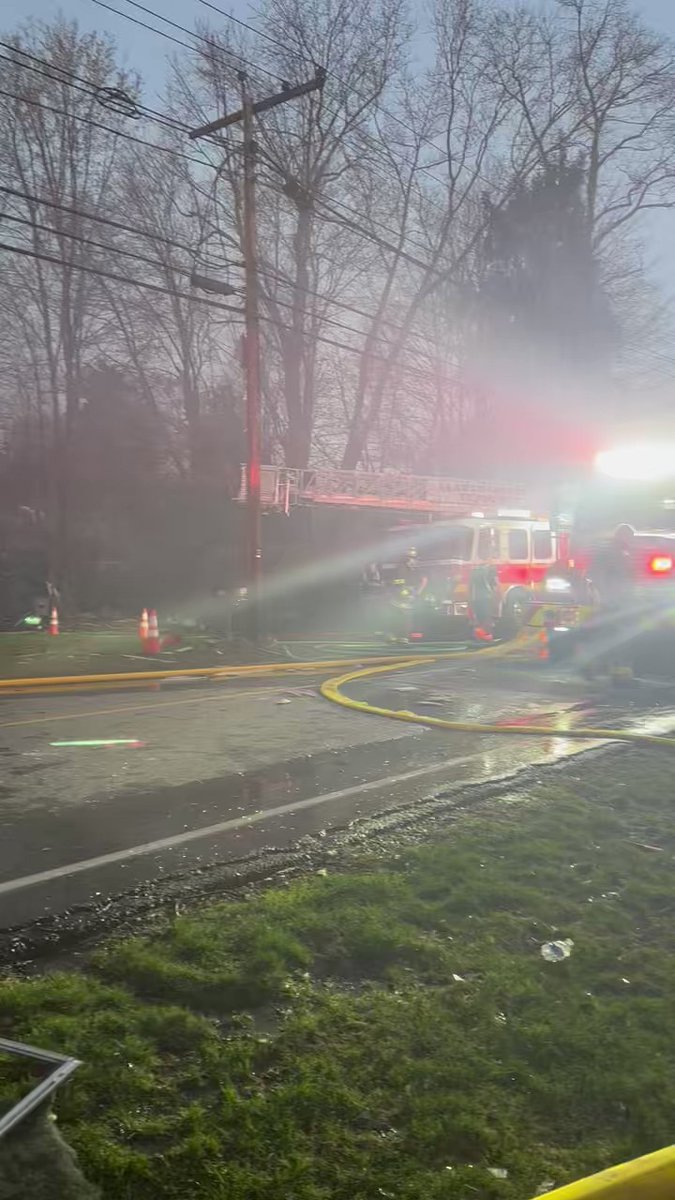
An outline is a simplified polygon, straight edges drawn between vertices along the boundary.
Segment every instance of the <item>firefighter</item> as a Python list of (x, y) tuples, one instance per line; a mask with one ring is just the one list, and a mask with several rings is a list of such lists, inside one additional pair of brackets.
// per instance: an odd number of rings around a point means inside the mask
[(635, 608), (637, 600), (634, 555), (635, 530), (629, 524), (621, 524), (614, 532), (610, 540), (598, 544), (592, 554), (588, 574), (598, 605), (597, 617), (588, 628), (586, 674), (591, 676), (597, 670), (608, 673), (616, 678), (627, 678), (633, 675), (631, 639), (635, 632)]
[(623, 607), (632, 600), (634, 591), (634, 545), (635, 531), (628, 523), (618, 526), (609, 542), (599, 544), (591, 558), (589, 576), (597, 595), (599, 603), (605, 608), (615, 610)]
[(428, 584), (428, 579), (419, 561), (417, 550), (413, 546), (408, 552), (404, 562), (402, 571), (406, 587), (413, 596), (418, 597), (422, 596)]
[(390, 636), (395, 640), (404, 640), (408, 636), (416, 602), (422, 595), (428, 584), (428, 579), (420, 565), (416, 549), (412, 547), (407, 552), (397, 571), (397, 577), (392, 580), (392, 589), (389, 602), (391, 632)]
[(491, 641), (494, 636), (494, 629), (499, 613), (499, 601), (498, 582), (496, 566), (489, 562), (473, 568), (471, 572), (469, 590), (471, 608), (475, 619), (474, 634), (480, 640)]

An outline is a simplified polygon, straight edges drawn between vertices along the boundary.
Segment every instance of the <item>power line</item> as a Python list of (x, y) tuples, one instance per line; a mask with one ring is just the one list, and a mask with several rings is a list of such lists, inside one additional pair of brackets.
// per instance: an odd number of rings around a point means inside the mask
[[(447, 154), (429, 138), (418, 134), (414, 127), (405, 122), (395, 114), (384, 108), (380, 102), (366, 97), (353, 86), (346, 83), (336, 72), (326, 67), (326, 74), (336, 80), (343, 87), (352, 92), (362, 101), (370, 100), (377, 109), (394, 120), (415, 137), (420, 136), (422, 141), (433, 147), (435, 152), (444, 156), (436, 162), (422, 166), (418, 170), (427, 174), (437, 183), (446, 183), (430, 173), (430, 168), (447, 162)], [(276, 38), (227, 12), (208, 0), (198, 0), (206, 7), (291, 55), (303, 61), (316, 65), (310, 57), (297, 50), (290, 47)], [(337, 115), (334, 110), (327, 109), (330, 115)], [(127, 3), (133, 3), (138, 7), (135, 0), (126, 0)], [(264, 68), (256, 67), (256, 69), (263, 72)]]
[[(292, 178), (286, 170), (278, 164), (270, 154), (259, 145), (258, 150), (261, 155), (270, 166), (274, 170), (288, 183)], [(331, 202), (350, 214), (360, 218), (362, 213), (334, 197), (330, 197)], [(427, 253), (427, 247), (422, 246), (408, 236), (405, 240), (409, 245), (423, 253)], [(370, 222), (389, 233), (390, 226), (381, 221), (370, 216)], [(296, 134), (299, 140), (302, 140), (302, 135)], [(287, 130), (284, 136), (288, 136)]]
[[(201, 166), (208, 165), (215, 169), (212, 163), (206, 163), (169, 147), (160, 146), (155, 143), (141, 139), (117, 129), (111, 128), (93, 120), (74, 113), (67, 113), (62, 110), (57, 109), (41, 104), (37, 101), (27, 97), (0, 91), (0, 95), (44, 109), (57, 115), (61, 115), (66, 117), (71, 116), (78, 120), (89, 124), (93, 127), (102, 129), (115, 135), (148, 147), (165, 152)], [(317, 202), (321, 204), (339, 223), (371, 241), (389, 252), (394, 254), (415, 266), (425, 271), (432, 271), (430, 265), (425, 263), (406, 252), (404, 249), (394, 246), (370, 231), (366, 230), (355, 222), (347, 220), (334, 212), (331, 208), (327, 201), (317, 198)], [(16, 52), (20, 53), (32, 58), (36, 61), (41, 61), (54, 70), (60, 71), (64, 74), (69, 74), (74, 82), (68, 86), (75, 86), (81, 78), (57, 66), (53, 66), (46, 60), (41, 60), (15, 47), (8, 47)], [(176, 122), (162, 114), (156, 114), (155, 118), (175, 128), (180, 128), (184, 131), (188, 128), (182, 123)], [(132, 3), (136, 7), (155, 16), (179, 28), (184, 29), (184, 27), (177, 25), (166, 18), (160, 17), (144, 6), (136, 3), (136, 0), (127, 0), (128, 3)], [(210, 46), (225, 54), (231, 53), (209, 39), (201, 38)], [(88, 88), (93, 89), (87, 93), (96, 99), (96, 89), (98, 85), (94, 85), (89, 81), (85, 81)], [(337, 204), (347, 212), (354, 212), (357, 216), (356, 210), (351, 209), (338, 200), (333, 200), (332, 203)], [(14, 63), (18, 66), (27, 67), (32, 70), (36, 69), (12, 59), (5, 61), (10, 61)], [(119, 15), (131, 20), (136, 20), (123, 13), (117, 10), (111, 9)], [(102, 4), (102, 0), (94, 0), (94, 2), (105, 8), (111, 8), (108, 5)], [(48, 78), (52, 79), (56, 82), (65, 82), (57, 79), (49, 74)], [(268, 159), (277, 171), (279, 169), (272, 159)], [(194, 50), (196, 48), (188, 45), (186, 48)], [(154, 29), (153, 32), (162, 33), (161, 30)], [(8, 46), (8, 43), (0, 42), (0, 45)], [(243, 61), (248, 61), (237, 55)], [(78, 90), (87, 90), (84, 88), (78, 88)], [(183, 30), (189, 34), (189, 30)], [(41, 75), (45, 72), (37, 72)], [(210, 7), (216, 7), (210, 4)], [(217, 8), (216, 11), (222, 11)], [(195, 34), (194, 36), (202, 37)]]
[[(278, 75), (253, 63), (232, 51), (228, 50), (212, 40), (204, 37), (155, 12), (144, 5), (139, 4), (136, 0), (126, 0), (126, 2), (146, 13), (169, 24), (190, 36), (205, 42), (210, 48), (224, 55), (236, 56), (243, 62), (253, 67), (256, 72), (266, 75), (275, 80), (279, 79)], [(92, 0), (93, 3), (113, 13), (169, 40), (197, 54), (204, 53), (196, 46), (178, 39), (162, 30), (115, 8), (101, 0)], [(377, 242), (377, 235), (373, 234), (354, 224), (353, 229), (364, 237)], [(431, 269), (428, 264), (422, 264), (419, 260), (415, 260), (413, 256), (409, 256), (410, 263), (427, 271)], [(338, 200), (332, 202), (339, 204), (346, 210), (352, 212), (357, 216), (361, 215), (355, 210), (351, 209)], [(378, 243), (382, 248), (392, 250), (391, 246), (387, 246), (381, 239)], [(381, 178), (388, 182), (387, 177), (380, 172), (375, 172)], [(396, 251), (400, 257), (406, 257), (405, 252)], [(275, 169), (279, 170), (276, 164), (272, 162)], [(333, 110), (331, 115), (337, 115)], [(330, 114), (332, 110), (327, 110)], [(230, 14), (222, 14), (227, 16)], [(417, 243), (409, 243), (414, 245)]]
[[(0, 59), (20, 68), (28, 70), (62, 86), (67, 86), (94, 97), (104, 108), (111, 108), (120, 115), (131, 119), (143, 116), (158, 123), (185, 132), (189, 131), (187, 125), (148, 107), (119, 89), (96, 83), (70, 71), (51, 60), (32, 54), (21, 48), (0, 40), (0, 46), (14, 54), (30, 60), (29, 62), (24, 62), (17, 58), (0, 55)], [(130, 107), (127, 113), (106, 104), (106, 93), (119, 92), (119, 100), (125, 99)], [(31, 65), (36, 62), (48, 70)]]
[[(397, 114), (388, 109), (378, 100), (374, 100), (360, 92), (358, 88), (350, 84), (334, 71), (327, 67), (325, 72), (343, 87), (350, 91), (362, 101), (372, 102), (377, 109), (395, 122), (409, 133), (434, 149), (442, 157), (436, 162), (422, 166), (419, 170), (427, 174), (437, 183), (443, 183), (448, 182), (430, 174), (431, 168), (448, 162), (447, 152), (426, 135), (421, 134), (410, 124)], [(243, 22), (207, 0), (199, 0), (199, 2), (216, 11), (222, 16), (238, 24), (242, 25), (256, 35), (272, 43), (289, 54), (302, 60), (309, 61), (300, 50), (295, 49), (278, 39), (254, 27)], [(478, 173), (476, 178), (483, 179)]]
[[(121, 255), (161, 270), (168, 270), (190, 279), (192, 272), (173, 263), (162, 263), (133, 251), (98, 241), (79, 234), (64, 231), (9, 213), (0, 213), (0, 221), (5, 220), (33, 229), (111, 253)], [(338, 320), (325, 315), (320, 319), (326, 324), (360, 336), (365, 331), (356, 329)], [(294, 305), (287, 301), (276, 299), (272, 302), (280, 307), (293, 311)], [(373, 339), (392, 349), (392, 342), (384, 336), (376, 335)], [(302, 308), (302, 317), (310, 317), (314, 314)], [(372, 319), (372, 314), (365, 313), (360, 310), (356, 310), (359, 314)], [(323, 299), (320, 293), (313, 293)]]
[(51, 264), (63, 268), (68, 268), (114, 281), (132, 285), (146, 290), (192, 301), (230, 313), (242, 315), (243, 310), (239, 308), (208, 299), (204, 297), (180, 291), (115, 273), (81, 264), (69, 263), (62, 259), (6, 243), (0, 243), (0, 250)]
[[(395, 113), (384, 107), (381, 102), (365, 95), (353, 85), (349, 84), (334, 71), (327, 67), (325, 73), (364, 102), (370, 102), (386, 116), (398, 123), (406, 131), (430, 146), (443, 157), (437, 162), (423, 166), (418, 169), (428, 174), (438, 183), (445, 182), (430, 174), (430, 169), (447, 161), (447, 153), (430, 138), (420, 134), (414, 128)], [(311, 58), (277, 38), (247, 23), (227, 12), (209, 0), (198, 0), (201, 4), (236, 24), (241, 26), (290, 55), (306, 62), (312, 62)], [(133, 0), (127, 0), (130, 4)]]
[[(364, 330), (356, 329), (327, 315), (317, 318), (327, 324), (359, 336), (371, 337), (369, 339), (380, 342), (392, 350), (394, 345), (390, 339), (380, 334), (373, 335)], [(275, 299), (267, 302), (292, 311), (296, 308), (291, 302)], [(374, 320), (374, 314), (370, 314), (357, 309), (351, 309), (370, 320)], [(304, 317), (311, 317), (315, 315), (310, 311), (302, 308), (301, 312)], [(334, 302), (318, 293), (310, 293), (329, 303)], [(411, 331), (411, 336), (420, 337), (424, 336)], [(307, 292), (306, 288), (299, 288), (298, 291)], [(304, 331), (293, 331), (298, 332), (305, 336)], [(261, 270), (261, 274), (266, 275), (265, 271)]]
[[(0, 185), (0, 192), (7, 195), (56, 210), (64, 212), (84, 220), (89, 220), (112, 227), (131, 234), (157, 241), (173, 248), (181, 250), (189, 254), (195, 254), (195, 248), (152, 231), (132, 226), (109, 217), (102, 216), (76, 207), (40, 197), (28, 192)], [(222, 265), (237, 265), (226, 260)]]
[(126, 249), (97, 241), (80, 234), (63, 231), (10, 213), (0, 213), (0, 222), (6, 220), (36, 230), (47, 233), (112, 253), (118, 254), (160, 269), (169, 269), (189, 279), (191, 272), (172, 263), (162, 263), (148, 257)]
[(300, 52), (291, 50), (274, 37), (258, 29), (239, 18), (232, 15), (226, 12), (208, 0), (199, 0), (205, 7), (214, 11), (227, 18), (236, 24), (272, 44), (292, 54), (303, 61), (315, 66), (317, 65), (309, 56), (303, 55)]
[[(168, 269), (189, 279), (191, 272), (174, 264), (163, 264), (143, 255), (91, 239), (79, 234), (67, 232), (11, 214), (3, 213), (0, 218), (36, 230), (109, 252), (119, 254), (161, 270)], [(360, 335), (364, 332), (325, 315), (322, 319), (325, 323), (353, 334)], [(293, 310), (294, 306), (289, 302), (278, 300), (273, 301), (280, 307)], [(391, 348), (392, 343), (385, 338), (378, 336), (376, 340)], [(75, 263), (63, 264), (79, 269), (86, 269)], [(313, 315), (304, 308), (301, 313), (305, 318)], [(19, 251), (23, 248), (13, 247)]]
[[(235, 59), (244, 64), (251, 67), (258, 73), (278, 81), (278, 75), (264, 68), (260, 67), (235, 51), (228, 50), (217, 42), (185, 27), (160, 13), (158, 13), (135, 0), (125, 0), (128, 4), (142, 12), (157, 19), (197, 40), (203, 42), (211, 49)], [(191, 50), (203, 53), (196, 46), (183, 42), (162, 30), (149, 25), (127, 13), (114, 8), (102, 0), (92, 0), (96, 5), (114, 13)]]
[[(366, 229), (332, 209), (330, 204), (319, 196), (313, 195), (312, 201), (326, 209), (332, 216), (335, 222), (349, 229), (382, 248), (430, 274), (437, 275), (440, 279), (445, 280), (445, 274), (435, 271), (431, 264), (426, 263), (377, 235), (371, 231)], [(263, 184), (280, 194), (284, 194), (274, 183), (261, 180)], [(277, 171), (281, 174), (280, 168), (276, 167)], [(343, 206), (348, 211), (355, 211)]]
[[(106, 107), (98, 93), (110, 90), (105, 87), (65, 69), (52, 61), (30, 53), (20, 47), (1, 41), (0, 46), (46, 67), (52, 72), (57, 72), (67, 78), (60, 78), (54, 74), (38, 70), (27, 63), (0, 55), (0, 59), (10, 62), (14, 65), (31, 70), (54, 82), (67, 86), (75, 87), (79, 90), (91, 95)], [(161, 125), (186, 133), (190, 131), (190, 126), (164, 113), (158, 111), (128, 97), (129, 102), (137, 111), (134, 115), (140, 115)], [(178, 154), (178, 151), (171, 151), (165, 147), (135, 139), (148, 146)], [(188, 161), (195, 161), (199, 165), (215, 166), (209, 161), (202, 163), (185, 155), (181, 155)], [(222, 147), (222, 139), (208, 138), (206, 140)], [(131, 137), (118, 130), (113, 130), (118, 136)], [(131, 113), (122, 113), (121, 115), (131, 116)], [(78, 84), (85, 85), (79, 88)], [(87, 118), (77, 118), (83, 120)]]
[[(280, 273), (263, 266), (258, 269), (263, 276), (275, 279), (283, 285), (318, 299), (328, 304), (363, 317), (371, 321), (376, 319), (377, 315), (348, 302), (327, 296), (315, 289), (300, 285), (295, 282), (286, 278)], [(404, 326), (390, 320), (384, 320), (385, 324), (394, 331), (406, 332)], [(425, 335), (415, 331), (410, 331), (411, 336), (424, 339)]]
[[(156, 268), (162, 270), (168, 269), (179, 275), (190, 278), (191, 272), (186, 269), (170, 263), (164, 264), (145, 256), (132, 251), (102, 243), (79, 234), (66, 232), (25, 218), (6, 213), (0, 213), (0, 221), (5, 220), (36, 230), (109, 252), (122, 255)], [(359, 335), (363, 332), (325, 315), (322, 319), (325, 323), (348, 332)], [(294, 305), (289, 302), (278, 299), (273, 302), (279, 306), (293, 311)], [(391, 342), (382, 337), (374, 339), (382, 342), (391, 348)], [(301, 313), (305, 318), (313, 315), (304, 308)]]
[[(242, 55), (221, 45), (217, 42), (187, 28), (140, 3), (136, 0), (125, 0), (126, 3), (206, 44), (209, 48), (229, 57), (237, 58), (258, 73), (278, 81), (279, 75), (253, 62)], [(102, 7), (149, 30), (167, 38), (194, 52), (200, 53), (199, 48), (175, 38), (165, 32), (113, 7), (102, 0), (92, 0), (97, 6)], [(209, 3), (207, 6), (225, 17), (263, 37), (298, 57), (303, 57), (282, 43)], [(382, 108), (376, 100), (375, 107), (380, 107), (383, 112), (399, 122), (408, 132), (412, 132), (414, 136), (418, 136), (415, 130), (393, 114)], [(333, 72), (327, 72), (345, 87), (349, 86)], [(423, 137), (438, 153), (442, 153), (442, 149), (428, 139)], [(352, 87), (348, 88), (361, 99), (365, 98)], [(327, 109), (328, 115), (339, 115), (333, 110)], [(428, 168), (420, 166), (419, 170), (429, 174)], [(436, 183), (443, 182), (434, 176), (430, 176)], [(206, 0), (199, 0), (204, 4)]]
[(75, 120), (106, 132), (123, 139), (195, 164), (202, 167), (216, 168), (213, 163), (203, 159), (198, 159), (170, 147), (160, 145), (106, 125), (93, 119), (74, 112), (70, 112), (44, 104), (34, 99), (15, 93), (0, 90), (0, 96), (36, 107), (53, 115)]
[[(111, 89), (69, 71), (50, 60), (30, 53), (9, 43), (0, 40), (0, 46), (46, 67), (49, 71), (42, 71), (28, 63), (22, 62), (17, 59), (0, 55), (0, 59), (22, 68), (30, 70), (56, 83), (67, 86), (94, 96), (104, 108), (110, 106), (105, 104), (105, 93)], [(182, 133), (189, 133), (191, 126), (167, 114), (151, 108), (131, 97), (127, 97), (129, 104), (137, 111), (119, 114), (130, 118), (141, 116), (162, 126), (176, 130)], [(224, 143), (218, 138), (203, 139), (222, 147)], [(51, 72), (58, 72), (66, 78), (60, 78)], [(208, 161), (202, 165), (214, 166)]]
[[(90, 220), (132, 234), (154, 240), (192, 256), (196, 253), (194, 248), (160, 234), (138, 228), (91, 212), (36, 196), (30, 193), (0, 185), (1, 193), (75, 216), (83, 220)], [(162, 268), (166, 265), (134, 252), (76, 234), (67, 233), (9, 213), (1, 213), (0, 218), (29, 226), (116, 253)], [(260, 273), (269, 278), (274, 278), (282, 284), (316, 298), (326, 303), (370, 320), (376, 318), (374, 314), (345, 301), (329, 297), (314, 289), (300, 286), (286, 279), (279, 273), (262, 268)], [(225, 260), (221, 265), (239, 268), (240, 263)], [(386, 324), (395, 330), (403, 330), (402, 326), (387, 320)], [(294, 307), (288, 302), (275, 300), (279, 306), (289, 308)], [(350, 332), (362, 333), (348, 326), (340, 326)], [(174, 265), (171, 269), (190, 275)], [(415, 338), (424, 336), (413, 331)], [(313, 315), (304, 310), (306, 316)], [(330, 318), (323, 318), (331, 323)]]

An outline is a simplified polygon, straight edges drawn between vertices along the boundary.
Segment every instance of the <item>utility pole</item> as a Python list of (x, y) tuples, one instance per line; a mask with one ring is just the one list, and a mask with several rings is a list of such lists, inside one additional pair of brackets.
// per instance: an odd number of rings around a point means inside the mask
[(249, 590), (250, 634), (252, 640), (257, 642), (260, 632), (260, 608), (262, 573), (260, 424), (261, 420), (261, 395), (260, 332), (255, 177), (257, 150), (254, 137), (254, 119), (256, 115), (322, 88), (327, 74), (323, 68), (317, 68), (313, 79), (293, 87), (282, 83), (282, 91), (255, 102), (249, 97), (246, 72), (237, 72), (241, 90), (241, 109), (189, 133), (192, 140), (211, 135), (234, 124), (241, 124), (243, 137), (243, 197), (245, 292), (245, 329), (243, 355), (246, 389), (246, 423), (247, 581)]

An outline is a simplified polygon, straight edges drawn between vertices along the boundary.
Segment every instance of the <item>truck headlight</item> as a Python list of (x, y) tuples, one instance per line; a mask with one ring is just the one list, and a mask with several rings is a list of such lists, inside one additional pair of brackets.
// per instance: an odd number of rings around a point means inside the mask
[(570, 580), (560, 577), (548, 577), (545, 582), (545, 588), (546, 592), (559, 593), (567, 592), (571, 589), (572, 585)]

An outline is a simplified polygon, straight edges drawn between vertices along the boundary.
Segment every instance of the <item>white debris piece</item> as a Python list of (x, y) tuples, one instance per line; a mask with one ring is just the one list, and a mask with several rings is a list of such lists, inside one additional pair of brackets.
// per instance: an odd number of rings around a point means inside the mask
[(568, 938), (559, 940), (547, 942), (542, 945), (540, 951), (542, 957), (549, 962), (558, 962), (570, 957), (574, 943), (572, 939)]

